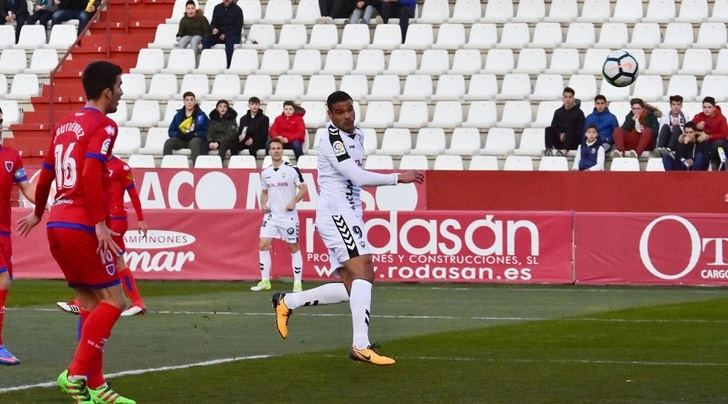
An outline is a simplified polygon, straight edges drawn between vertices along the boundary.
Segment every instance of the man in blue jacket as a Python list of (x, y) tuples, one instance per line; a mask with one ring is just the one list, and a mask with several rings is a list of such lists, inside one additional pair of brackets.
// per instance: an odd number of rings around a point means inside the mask
[(612, 147), (614, 142), (613, 137), (614, 129), (618, 128), (619, 124), (615, 115), (610, 112), (608, 108), (608, 104), (605, 96), (599, 94), (594, 98), (595, 106), (593, 112), (586, 117), (584, 122), (585, 130), (591, 126), (595, 126), (598, 132), (599, 140), (607, 153)]
[(414, 18), (416, 0), (383, 0), (381, 7), (381, 16), (384, 24), (388, 23), (389, 18), (398, 18), (401, 31), (402, 43), (405, 42), (406, 35), (410, 18)]
[(203, 41), (203, 49), (208, 49), (215, 45), (224, 43), (227, 57), (227, 66), (229, 69), (235, 45), (241, 43), (241, 38), (244, 20), (242, 9), (235, 3), (231, 0), (223, 0), (220, 4), (216, 5), (213, 10), (213, 15), (210, 23), (211, 35), (207, 36)]
[(197, 103), (194, 93), (188, 91), (183, 94), (184, 106), (178, 110), (171, 123), (168, 130), (169, 138), (165, 142), (163, 149), (163, 155), (172, 155), (174, 150), (189, 148), (191, 152), (192, 164), (195, 162), (198, 155), (208, 153), (207, 136), (207, 131), (209, 119), (206, 114), (202, 111)]

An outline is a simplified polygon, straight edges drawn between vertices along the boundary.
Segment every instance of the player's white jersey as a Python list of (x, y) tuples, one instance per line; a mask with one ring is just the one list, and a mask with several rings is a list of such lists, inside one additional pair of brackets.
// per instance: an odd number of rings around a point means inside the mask
[(265, 168), (261, 173), (261, 188), (268, 191), (268, 202), (271, 212), (274, 216), (282, 216), (288, 214), (287, 206), (296, 196), (299, 185), (303, 183), (303, 178), (298, 168), (286, 162), (276, 168), (272, 165)]
[[(362, 210), (360, 197), (362, 184), (375, 185), (396, 184), (397, 180), (396, 174), (376, 174), (361, 170), (365, 157), (365, 153), (363, 144), (364, 134), (359, 128), (355, 128), (352, 134), (343, 131), (330, 123), (326, 126), (328, 133), (319, 139), (317, 164), (318, 174), (319, 198), (317, 209), (317, 214), (330, 215), (347, 214), (362, 215)], [(355, 164), (357, 172), (350, 171), (352, 162)], [(342, 172), (350, 172), (350, 177), (345, 176)]]

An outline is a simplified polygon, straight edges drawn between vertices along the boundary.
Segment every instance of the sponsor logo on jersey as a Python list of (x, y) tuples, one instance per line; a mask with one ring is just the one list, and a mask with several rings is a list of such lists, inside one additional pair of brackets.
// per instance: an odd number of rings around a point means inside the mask
[(116, 134), (116, 130), (115, 130), (114, 126), (110, 125), (104, 128), (105, 132), (110, 136), (114, 136)]
[(101, 153), (104, 154), (108, 154), (111, 144), (111, 139), (105, 139), (103, 143), (101, 149)]
[(341, 156), (346, 154), (346, 150), (344, 144), (341, 140), (336, 140), (332, 145), (334, 152), (335, 156)]

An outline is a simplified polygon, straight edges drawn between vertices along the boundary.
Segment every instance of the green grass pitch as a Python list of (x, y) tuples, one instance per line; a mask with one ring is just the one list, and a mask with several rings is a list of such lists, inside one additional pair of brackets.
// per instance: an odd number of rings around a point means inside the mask
[[(719, 288), (436, 285), (410, 284), (378, 284), (374, 289), (371, 339), (380, 343), (382, 352), (398, 360), (394, 367), (381, 368), (353, 362), (347, 358), (351, 329), (347, 304), (296, 309), (290, 321), (290, 339), (282, 341), (275, 331), (269, 293), (253, 293), (246, 282), (138, 282), (151, 312), (144, 316), (120, 319), (106, 348), (105, 369), (115, 390), (142, 403), (231, 403), (256, 402), (351, 403), (429, 402), (578, 403), (728, 402), (728, 290)], [(69, 361), (75, 342), (76, 317), (56, 310), (53, 302), (69, 298), (70, 292), (61, 281), (15, 281), (7, 306), (5, 344), (22, 360), (21, 366), (0, 368), (0, 403), (65, 403), (69, 400), (50, 384)], [(291, 286), (274, 282), (274, 290)]]

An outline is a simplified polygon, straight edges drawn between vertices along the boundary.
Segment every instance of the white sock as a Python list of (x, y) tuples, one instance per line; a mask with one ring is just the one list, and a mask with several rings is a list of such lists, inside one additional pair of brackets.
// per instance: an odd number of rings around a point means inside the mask
[(349, 296), (343, 283), (329, 283), (318, 287), (294, 293), (287, 293), (284, 298), (284, 302), (289, 309), (295, 309), (302, 306), (314, 306), (319, 305), (334, 304), (349, 300)]
[(265, 252), (261, 250), (259, 253), (260, 260), (261, 280), (269, 280), (270, 276), (271, 265), (271, 261), (270, 252), (266, 250)]
[(355, 279), (352, 283), (350, 301), (350, 305), (352, 317), (353, 335), (353, 346), (357, 349), (363, 349), (371, 345), (368, 336), (368, 332), (370, 317), (371, 296), (372, 284), (366, 280), (360, 279)]
[(300, 250), (292, 254), (292, 266), (294, 278), (294, 282), (300, 282), (302, 279), (302, 264), (303, 266), (302, 256)]

